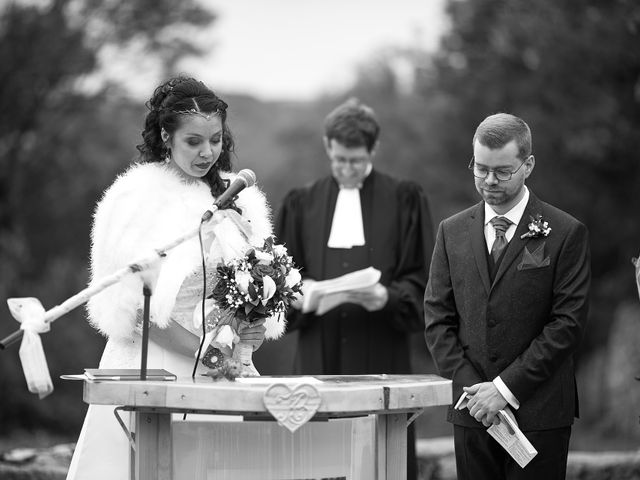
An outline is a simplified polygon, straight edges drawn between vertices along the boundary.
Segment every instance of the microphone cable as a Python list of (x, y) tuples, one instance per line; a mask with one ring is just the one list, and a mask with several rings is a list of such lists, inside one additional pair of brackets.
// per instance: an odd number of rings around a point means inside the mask
[(202, 227), (204, 222), (201, 221), (198, 232), (202, 266), (203, 280), (203, 286), (201, 307), (202, 327), (202, 339), (199, 345), (197, 356), (194, 365), (192, 375), (192, 379), (195, 379), (197, 367), (201, 357), (203, 348), (206, 338), (206, 327), (205, 306), (207, 283), (206, 265), (205, 254), (202, 235)]
[[(202, 337), (194, 364), (192, 374), (192, 380), (195, 380), (196, 371), (201, 357), (202, 351), (206, 337), (205, 310), (206, 290), (207, 286), (205, 254), (202, 236), (202, 227), (204, 220), (199, 224), (198, 234), (201, 257), (203, 277), (203, 287), (201, 307), (202, 329)], [(185, 421), (187, 417), (186, 411), (183, 415), (183, 421)]]

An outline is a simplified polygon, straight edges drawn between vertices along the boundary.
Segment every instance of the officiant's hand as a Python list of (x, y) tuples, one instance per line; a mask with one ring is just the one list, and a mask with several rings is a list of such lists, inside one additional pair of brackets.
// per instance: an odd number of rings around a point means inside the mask
[(377, 311), (382, 309), (387, 304), (388, 298), (388, 289), (378, 282), (371, 287), (365, 289), (355, 290), (351, 291), (349, 295), (350, 301), (360, 305), (368, 311)]
[(242, 322), (238, 328), (238, 335), (241, 342), (247, 344), (253, 345), (253, 349), (254, 351), (258, 349), (264, 341), (266, 328), (264, 326), (266, 319), (261, 319), (250, 323), (248, 322)]

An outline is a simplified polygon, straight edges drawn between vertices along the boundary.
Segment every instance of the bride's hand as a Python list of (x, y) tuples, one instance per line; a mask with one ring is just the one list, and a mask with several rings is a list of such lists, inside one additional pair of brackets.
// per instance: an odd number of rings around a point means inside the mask
[(242, 322), (238, 328), (238, 335), (242, 343), (253, 345), (253, 349), (254, 351), (258, 349), (264, 340), (266, 328), (264, 327), (265, 319), (260, 319), (253, 322)]
[(291, 304), (291, 307), (298, 310), (302, 310), (304, 299), (303, 297), (306, 295), (316, 281), (309, 278), (304, 280), (301, 288), (301, 292), (295, 294), (294, 299)]
[[(198, 308), (202, 301), (203, 283), (203, 275), (201, 270), (197, 270), (184, 278), (176, 297), (172, 314), (172, 318), (180, 323), (187, 328), (197, 328), (201, 323), (201, 319), (194, 324), (194, 308)], [(211, 293), (215, 285), (216, 278), (214, 269), (208, 269), (207, 274), (207, 292)]]

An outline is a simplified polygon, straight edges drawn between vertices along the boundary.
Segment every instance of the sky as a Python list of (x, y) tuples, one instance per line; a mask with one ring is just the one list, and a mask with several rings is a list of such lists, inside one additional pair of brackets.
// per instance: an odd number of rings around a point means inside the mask
[(205, 82), (222, 91), (229, 93), (248, 93), (266, 100), (275, 99), (308, 100), (320, 94), (348, 86), (353, 80), (357, 65), (375, 54), (376, 50), (389, 45), (420, 46), (434, 51), (446, 26), (443, 0), (207, 0), (205, 5), (209, 5), (220, 15), (213, 27), (211, 35), (211, 53), (206, 58), (182, 63), (190, 70), (197, 71)]
[[(203, 4), (212, 8), (218, 16), (211, 29), (198, 37), (198, 41), (210, 52), (205, 58), (185, 60), (181, 65), (181, 69), (198, 77), (214, 89), (227, 93), (244, 93), (266, 100), (310, 100), (321, 94), (345, 88), (351, 84), (359, 64), (375, 56), (377, 51), (387, 46), (420, 46), (430, 50), (436, 50), (440, 36), (447, 27), (443, 0), (201, 0)], [(140, 85), (144, 93), (148, 95), (149, 87)]]

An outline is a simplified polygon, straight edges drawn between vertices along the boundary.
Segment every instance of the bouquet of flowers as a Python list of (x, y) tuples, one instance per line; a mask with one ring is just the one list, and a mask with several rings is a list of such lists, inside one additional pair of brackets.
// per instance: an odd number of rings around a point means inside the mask
[[(300, 273), (284, 246), (275, 244), (273, 237), (267, 237), (262, 248), (252, 247), (245, 252), (244, 256), (217, 265), (216, 272), (217, 281), (211, 297), (222, 314), (218, 317), (217, 326), (229, 324), (237, 334), (243, 323), (251, 324), (257, 320), (275, 317), (280, 322), (284, 322), (283, 315), (300, 290), (302, 285)], [(253, 346), (239, 342), (234, 348), (233, 359), (238, 360), (246, 367), (242, 373), (256, 372), (251, 361)], [(236, 371), (238, 366), (232, 363), (225, 366), (224, 370)]]

